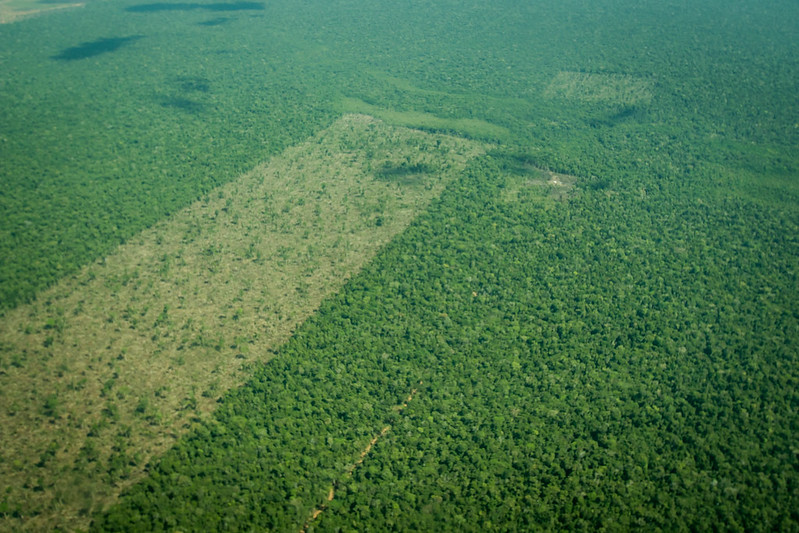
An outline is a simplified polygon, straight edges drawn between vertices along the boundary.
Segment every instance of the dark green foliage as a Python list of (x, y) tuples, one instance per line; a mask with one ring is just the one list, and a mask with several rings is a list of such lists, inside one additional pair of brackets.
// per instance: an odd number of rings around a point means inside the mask
[[(426, 112), (447, 119), (477, 119), (510, 129), (512, 136), (502, 140), (531, 151), (537, 165), (584, 176), (607, 170), (596, 165), (612, 150), (617, 156), (605, 181), (637, 181), (652, 149), (671, 153), (678, 169), (711, 159), (724, 165), (767, 166), (796, 174), (798, 164), (779, 150), (799, 143), (795, 90), (796, 44), (790, 23), (796, 4), (783, 0), (778, 7), (737, 0), (733, 11), (723, 2), (707, 2), (700, 6), (678, 1), (636, 7), (630, 15), (626, 0), (612, 0), (600, 6), (581, 0), (550, 5), (468, 1), (402, 4), (311, 2), (300, 11), (293, 2), (174, 3), (101, 5), (4, 27), (3, 89), (0, 104), (0, 175), (5, 193), (0, 199), (0, 308), (11, 308), (150, 225), (331, 121), (335, 98), (342, 94), (385, 109)], [(626, 77), (651, 83), (652, 99), (628, 105), (541, 97), (551, 80), (562, 71)], [(142, 37), (110, 54), (53, 64), (45, 59), (68, 49), (110, 40), (109, 34)], [(208, 10), (228, 11), (223, 27), (204, 25)], [(472, 32), (475, 19), (480, 21), (481, 32)], [(198, 86), (178, 80), (203, 80)]]
[[(243, 44), (188, 21), (183, 23), (191, 35), (176, 34), (174, 22), (159, 16), (131, 15), (118, 4), (62, 13), (2, 28), (0, 49), (4, 50), (0, 102), (0, 213), (0, 309), (8, 309), (30, 299), (42, 289), (113, 249), (116, 245), (247, 170), (264, 159), (327, 125), (335, 115), (319, 106), (325, 89), (301, 74), (292, 54), (299, 50), (295, 42), (270, 34), (250, 53)], [(267, 45), (271, 59), (265, 68), (251, 69), (253, 59), (260, 63)], [(109, 30), (124, 37), (108, 38)]]
[(167, 2), (139, 4), (127, 8), (126, 11), (133, 13), (154, 13), (166, 11), (184, 11), (205, 10), (218, 12), (229, 11), (233, 12), (237, 11), (264, 10), (264, 4), (259, 2), (255, 2), (239, 1), (241, 2), (203, 3)]
[[(502, 203), (502, 191), (515, 180), (498, 158), (478, 166), (338, 297), (326, 305), (267, 366), (258, 369), (252, 382), (226, 397), (215, 420), (186, 440), (96, 528), (187, 529), (297, 529), (337, 479), (337, 495), (316, 526), (322, 529), (385, 530), (479, 529), (716, 528), (780, 528), (796, 522), (798, 464), (794, 444), (797, 405), (795, 278), (799, 245), (780, 214), (740, 200), (698, 206), (694, 197), (672, 193), (643, 201), (632, 194), (584, 194), (556, 209), (545, 209), (541, 201)], [(357, 453), (385, 423), (394, 427), (351, 478), (342, 475)], [(390, 410), (421, 380), (420, 393), (400, 416)], [(772, 276), (765, 280), (758, 266), (769, 260)]]
[(377, 170), (377, 177), (380, 179), (404, 185), (411, 185), (424, 183), (426, 174), (433, 172), (435, 170), (423, 164), (408, 164), (404, 162), (398, 166), (386, 165)]
[(47, 397), (44, 402), (43, 409), (43, 414), (48, 417), (57, 418), (59, 409), (59, 404), (58, 395), (54, 394)]
[[(225, 396), (213, 421), (201, 425), (149, 469), (150, 474), (93, 524), (96, 531), (298, 530), (335, 484), (337, 495), (313, 526), (323, 530), (796, 530), (799, 523), (799, 360), (799, 191), (796, 2), (595, 2), (427, 1), (397, 2), (276, 2), (263, 5), (266, 17), (205, 19), (199, 4), (158, 4), (94, 8), (121, 24), (118, 33), (149, 36), (91, 61), (115, 61), (127, 81), (125, 96), (95, 105), (91, 93), (105, 86), (97, 80), (82, 94), (73, 87), (88, 74), (90, 61), (58, 62), (61, 88), (38, 89), (42, 106), (19, 107), (27, 83), (45, 75), (22, 60), (9, 60), (1, 110), (3, 173), (0, 303), (7, 308), (330, 119), (338, 93), (379, 108), (490, 122), (511, 132), (424, 215), (299, 331), (270, 364), (255, 367), (249, 383)], [(560, 72), (646, 82), (652, 97), (631, 103), (544, 93)], [(575, 194), (557, 203), (528, 183), (540, 167), (579, 176)], [(350, 478), (344, 472), (386, 424), (392, 428)], [(404, 182), (436, 169), (382, 168), (382, 179)], [(129, 461), (121, 441), (111, 475), (124, 479)], [(166, 40), (181, 15), (184, 49)], [(74, 46), (72, 35), (59, 34), (49, 48)], [(413, 387), (420, 390), (406, 410), (395, 411)], [(56, 416), (58, 399), (47, 398), (42, 408)], [(191, 68), (197, 52), (214, 67)], [(115, 129), (114, 142), (105, 140), (108, 123)]]
[(88, 58), (107, 53), (113, 52), (138, 40), (142, 36), (133, 36), (131, 37), (101, 38), (95, 41), (84, 43), (80, 45), (68, 48), (53, 57), (53, 59), (64, 61), (70, 61)]

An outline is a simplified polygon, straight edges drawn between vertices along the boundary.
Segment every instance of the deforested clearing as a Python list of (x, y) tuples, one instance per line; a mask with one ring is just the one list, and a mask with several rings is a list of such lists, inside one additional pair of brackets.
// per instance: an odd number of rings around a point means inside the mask
[[(0, 475), (11, 488), (10, 502), (24, 506), (27, 528), (86, 527), (90, 516), (113, 501), (122, 489), (140, 478), (148, 462), (169, 447), (196, 420), (210, 413), (221, 394), (244, 378), (243, 365), (266, 361), (306, 318), (408, 224), (483, 147), (463, 139), (389, 126), (366, 115), (345, 115), (326, 130), (200, 200), (43, 293), (34, 303), (12, 310), (0, 324), (0, 350), (13, 363), (0, 377), (3, 405), (0, 415), (2, 451)], [(21, 523), (7, 516), (5, 526), (18, 527)]]

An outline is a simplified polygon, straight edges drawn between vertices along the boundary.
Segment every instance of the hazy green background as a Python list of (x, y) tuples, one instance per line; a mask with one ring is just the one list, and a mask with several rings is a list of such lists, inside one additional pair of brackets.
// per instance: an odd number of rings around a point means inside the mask
[[(1, 26), (2, 89), (0, 159), (3, 185), (1, 231), (0, 302), (6, 308), (31, 297), (36, 290), (110, 249), (114, 244), (330, 121), (341, 95), (391, 109), (427, 111), (446, 118), (480, 118), (512, 129), (508, 141), (536, 151), (537, 160), (584, 174), (602, 173), (609, 179), (623, 178), (642, 156), (662, 147), (672, 150), (678, 162), (717, 160), (747, 170), (794, 170), (795, 162), (785, 149), (797, 146), (796, 60), (796, 4), (788, 1), (764, 6), (751, 2), (494, 2), (331, 2), (210, 4), (143, 4), (108, 2)], [(654, 84), (652, 103), (632, 110), (613, 105), (542, 99), (544, 88), (559, 71), (611, 72), (643, 77)]]
[[(350, 454), (379, 429), (394, 405), (419, 378), (428, 384), (396, 439), (374, 451), (385, 478), (366, 472), (323, 518), (320, 526), (417, 528), (444, 523), (496, 528), (613, 526), (797, 528), (799, 398), (797, 264), (799, 133), (799, 4), (792, 1), (534, 1), (307, 1), (254, 3), (160, 3), (104, 2), (0, 27), (0, 308), (11, 308), (137, 232), (329, 123), (344, 110), (361, 109), (402, 123), (447, 130), (500, 143), (492, 157), (482, 161), (289, 346), (281, 360), (258, 371), (252, 384), (230, 396), (216, 426), (182, 443), (149, 482), (154, 494), (137, 487), (105, 526), (140, 520), (142, 529), (212, 523), (296, 528), (346, 461), (329, 455), (331, 438)], [(640, 81), (651, 89), (645, 100), (589, 99), (546, 89), (563, 72)], [(503, 190), (518, 188), (532, 165), (577, 175), (579, 195), (565, 204), (551, 205), (522, 188), (521, 202), (502, 202)], [(327, 413), (295, 414), (310, 389), (322, 399), (350, 398)], [(312, 444), (304, 454), (280, 460), (299, 435)], [(398, 354), (395, 367), (381, 375), (382, 353)], [(333, 371), (338, 357), (346, 358), (351, 383)], [(272, 397), (273, 384), (287, 382), (285, 396)], [(332, 432), (318, 420), (346, 420)], [(343, 332), (338, 342), (322, 342), (330, 330)], [(222, 502), (237, 509), (223, 520)], [(407, 302), (393, 314), (391, 302)], [(472, 305), (472, 291), (485, 298)]]

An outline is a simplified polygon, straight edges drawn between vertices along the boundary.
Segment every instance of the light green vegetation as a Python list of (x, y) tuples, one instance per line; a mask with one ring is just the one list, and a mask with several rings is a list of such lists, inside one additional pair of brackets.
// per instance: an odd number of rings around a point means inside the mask
[(46, 13), (54, 10), (70, 8), (78, 8), (83, 6), (85, 2), (70, 2), (69, 0), (61, 1), (56, 0), (47, 2), (40, 0), (0, 0), (0, 24), (4, 24), (11, 23), (25, 17)]
[(623, 74), (609, 74), (574, 72), (560, 72), (552, 80), (544, 91), (544, 95), (551, 98), (559, 98), (624, 105), (628, 106), (649, 103), (652, 97), (653, 81), (639, 79)]
[[(182, 208), (288, 146), (333, 123), (334, 113), (320, 109), (317, 93), (326, 89), (300, 74), (304, 66), (295, 60), (314, 47), (292, 41), (274, 30), (253, 50), (242, 36), (230, 38), (214, 26), (197, 26), (209, 16), (184, 14), (182, 25), (194, 34), (176, 33), (170, 16), (155, 16), (156, 23), (141, 25), (144, 14), (124, 11), (125, 4), (100, 2), (84, 8), (30, 19), (3, 26), (1, 35), (9, 42), (0, 49), (3, 68), (0, 114), (0, 175), (5, 193), (0, 197), (0, 310), (29, 300), (36, 292), (105, 254), (138, 232)], [(261, 64), (263, 48), (269, 45), (270, 62)], [(198, 63), (188, 59), (198, 52), (206, 59)], [(261, 65), (257, 70), (249, 68), (253, 59)], [(48, 37), (44, 41), (36, 32), (43, 31)]]
[[(250, 382), (226, 396), (215, 418), (182, 441), (109, 515), (95, 523), (95, 530), (245, 529), (298, 530), (313, 510), (328, 505), (313, 525), (316, 531), (345, 529), (418, 531), (445, 528), (516, 530), (631, 529), (792, 528), (796, 521), (795, 460), (794, 424), (797, 395), (793, 275), (775, 275), (766, 282), (754, 266), (769, 261), (775, 272), (797, 272), (797, 257), (772, 251), (797, 248), (790, 223), (738, 199), (710, 203), (688, 195), (583, 189), (563, 203), (549, 200), (543, 187), (527, 186), (515, 159), (477, 160), (434, 206), (301, 328), (270, 363), (256, 370)], [(385, 425), (391, 426), (350, 478), (348, 468)], [(414, 401), (400, 414), (394, 408), (417, 386)], [(330, 485), (336, 488), (334, 499), (326, 505)], [(505, 195), (516, 188), (515, 202)]]
[[(0, 302), (7, 320), (35, 295), (43, 307), (45, 290), (167, 221), (199, 198), (221, 212), (194, 224), (203, 239), (214, 227), (225, 245), (201, 261), (242, 265), (243, 232), (227, 233), (225, 203), (251, 193), (218, 188), (333, 124), (345, 112), (366, 112), (386, 122), (491, 142), (485, 154), (471, 159), (427, 209), (310, 314), (281, 346), (251, 348), (232, 388), (178, 440), (152, 425), (152, 440), (175, 444), (150, 460), (146, 477), (126, 488), (115, 506), (101, 512), (78, 493), (74, 503), (91, 515), (75, 519), (99, 531), (299, 530), (316, 509), (326, 508), (310, 526), (316, 530), (796, 530), (799, 523), (797, 429), (799, 425), (799, 97), (799, 4), (792, 0), (637, 1), (318, 0), (221, 3), (147, 3), (118, 0), (0, 26)], [(211, 317), (192, 324), (234, 331), (246, 321), (246, 339), (270, 331), (273, 310), (234, 306), (212, 316), (201, 304), (175, 302), (147, 313), (147, 343), (160, 343), (192, 313)], [(412, 191), (440, 170), (433, 160), (388, 160), (353, 145), (343, 146), (377, 183)], [(55, 522), (23, 511), (19, 498), (35, 499), (42, 487), (34, 477), (0, 491), (0, 516), (15, 527)], [(55, 314), (29, 325), (43, 344), (73, 324)], [(59, 419), (60, 396), (32, 392), (41, 419)], [(120, 479), (114, 461), (85, 461), (96, 480)], [(79, 381), (73, 363), (48, 378), (53, 391)], [(125, 393), (113, 400), (121, 412), (147, 412), (151, 405)], [(0, 362), (0, 373), (47, 362), (9, 355)], [(313, 225), (313, 187), (294, 214)], [(196, 389), (197, 412), (206, 413), (214, 392)], [(161, 254), (137, 272), (157, 280)], [(377, 435), (382, 435), (356, 470), (350, 468)], [(378, 227), (375, 203), (364, 223)], [(244, 296), (260, 293), (269, 282), (257, 282)], [(406, 409), (397, 410), (414, 388), (419, 390)], [(168, 272), (184, 269), (172, 254)], [(35, 457), (45, 473), (50, 456)], [(120, 449), (132, 441), (116, 432)]]
[(551, 200), (564, 201), (578, 193), (574, 188), (579, 179), (574, 176), (538, 169), (525, 162), (514, 161), (509, 167), (506, 180), (500, 196), (501, 200), (508, 203), (536, 201), (546, 208), (553, 207), (545, 202), (543, 196)]
[(429, 113), (413, 111), (398, 111), (381, 108), (353, 98), (345, 98), (340, 103), (340, 109), (345, 112), (367, 113), (378, 117), (394, 125), (427, 130), (450, 132), (474, 139), (496, 140), (507, 139), (510, 133), (507, 129), (479, 119), (454, 119), (442, 118)]
[[(25, 526), (39, 529), (87, 527), (90, 515), (108, 504), (122, 488), (141, 478), (147, 462), (170, 447), (198, 416), (211, 411), (220, 395), (247, 375), (245, 363), (267, 360), (303, 321), (427, 205), (481, 148), (461, 139), (388, 126), (364, 115), (348, 115), (315, 137), (287, 151), (139, 235), (112, 253), (43, 293), (37, 301), (9, 312), (0, 326), (0, 358), (5, 364), (0, 380), (4, 409), (0, 416), (0, 475), (8, 484), (8, 502), (33, 518)], [(20, 524), (7, 520), (6, 527), (16, 528)]]

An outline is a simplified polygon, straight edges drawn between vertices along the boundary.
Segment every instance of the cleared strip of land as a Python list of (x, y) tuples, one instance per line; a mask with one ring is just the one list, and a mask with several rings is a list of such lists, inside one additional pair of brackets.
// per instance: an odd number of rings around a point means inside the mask
[(84, 2), (58, 2), (46, 3), (39, 0), (0, 0), (0, 24), (10, 23), (22, 18), (50, 11), (69, 8), (82, 7)]
[(325, 131), (218, 190), (41, 295), (35, 303), (10, 311), (0, 322), (0, 503), (6, 518), (0, 518), (0, 529), (86, 528), (92, 514), (112, 503), (121, 490), (141, 477), (149, 461), (164, 451), (199, 418), (211, 412), (221, 393), (245, 379), (247, 363), (267, 361), (298, 326), (412, 220), (472, 158), (484, 152), (483, 145), (458, 138), (393, 127), (365, 115), (346, 115)]
[(366, 113), (377, 117), (391, 124), (406, 127), (438, 131), (454, 132), (472, 139), (482, 139), (492, 141), (506, 139), (510, 136), (509, 131), (504, 127), (478, 119), (470, 119), (464, 118), (458, 119), (444, 118), (428, 113), (416, 111), (400, 111), (385, 109), (354, 98), (342, 98), (338, 103), (340, 111), (351, 113)]

